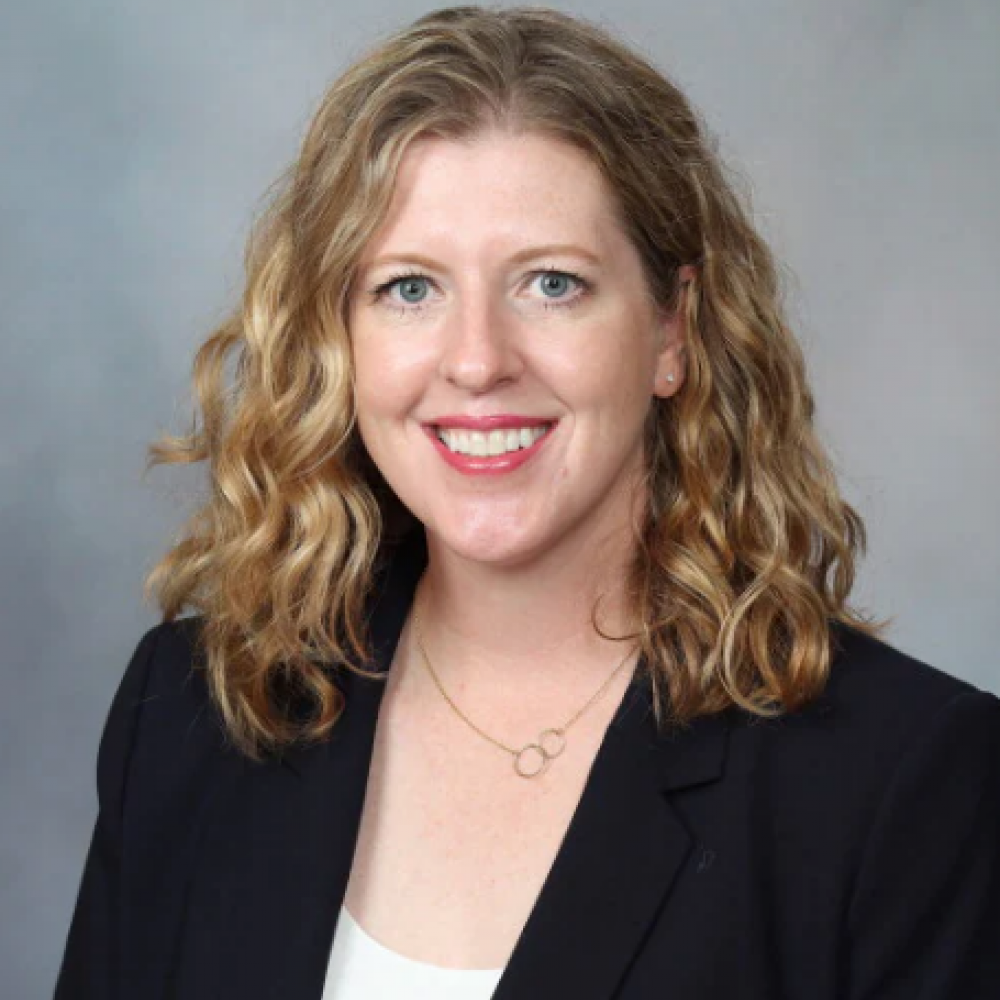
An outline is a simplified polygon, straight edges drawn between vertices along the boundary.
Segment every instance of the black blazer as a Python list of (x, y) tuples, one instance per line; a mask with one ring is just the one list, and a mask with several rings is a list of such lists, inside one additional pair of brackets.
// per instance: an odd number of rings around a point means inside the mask
[[(839, 624), (831, 680), (822, 699), (784, 720), (760, 723), (737, 711), (700, 719), (684, 735), (657, 737), (646, 684), (634, 678), (601, 745), (566, 835), (493, 997), (503, 1000), (792, 1000), (996, 1000), (1000, 995), (1000, 699)], [(383, 684), (338, 671), (349, 702), (329, 744), (291, 751), (280, 761), (253, 765), (223, 745), (201, 675), (192, 670), (195, 618), (155, 627), (140, 641), (113, 702), (97, 756), (99, 810), (56, 991), (59, 1000), (320, 1000), (334, 933), (351, 866)], [(427, 552), (422, 544), (406, 546), (379, 580), (371, 623), (380, 666), (387, 669)]]

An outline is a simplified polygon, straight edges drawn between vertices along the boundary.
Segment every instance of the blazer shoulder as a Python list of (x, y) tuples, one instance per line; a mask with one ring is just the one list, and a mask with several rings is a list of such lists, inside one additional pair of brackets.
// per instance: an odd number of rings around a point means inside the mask
[(842, 785), (877, 794), (908, 750), (923, 743), (942, 721), (960, 714), (977, 718), (987, 729), (1000, 715), (1000, 699), (962, 679), (842, 622), (831, 624), (831, 670), (822, 696), (801, 710), (763, 724), (764, 735), (773, 728), (783, 734), (778, 744), (799, 759), (807, 779), (810, 765), (821, 766), (829, 773), (839, 772), (851, 779)]
[[(730, 730), (728, 772), (753, 785), (755, 797), (768, 804), (760, 813), (771, 828), (781, 832), (771, 840), (783, 844), (790, 880), (803, 877), (795, 859), (814, 858), (819, 842), (830, 855), (842, 857), (848, 865), (856, 863), (891, 790), (899, 786), (899, 775), (920, 791), (927, 816), (934, 813), (936, 797), (946, 793), (939, 778), (942, 773), (960, 773), (987, 745), (1000, 746), (1000, 698), (862, 631), (838, 623), (832, 627), (831, 667), (822, 696), (797, 710), (767, 720), (739, 713), (740, 723)], [(968, 793), (973, 798), (994, 779), (984, 770), (1000, 764), (993, 749), (994, 760), (983, 764), (975, 781), (965, 772)]]
[(831, 627), (831, 668), (824, 699), (834, 710), (857, 717), (860, 721), (869, 717), (887, 724), (897, 718), (905, 728), (907, 721), (928, 719), (958, 696), (984, 692), (973, 684), (898, 648), (885, 640), (874, 637), (842, 622), (834, 622)]
[[(161, 623), (151, 628), (141, 639), (122, 683), (122, 689), (133, 693), (128, 702), (118, 706), (118, 714), (130, 713), (129, 725), (134, 731), (134, 752), (141, 762), (174, 760), (178, 764), (187, 757), (196, 762), (218, 751), (225, 742), (224, 730), (209, 691), (201, 645), (202, 618), (198, 616)], [(129, 676), (141, 669), (144, 676), (140, 679)]]
[(196, 616), (161, 623), (152, 627), (140, 640), (139, 648), (147, 647), (148, 664), (144, 695), (144, 705), (169, 706), (171, 711), (181, 714), (196, 715), (205, 711), (209, 701), (209, 692), (205, 677), (205, 661), (201, 645), (202, 617)]

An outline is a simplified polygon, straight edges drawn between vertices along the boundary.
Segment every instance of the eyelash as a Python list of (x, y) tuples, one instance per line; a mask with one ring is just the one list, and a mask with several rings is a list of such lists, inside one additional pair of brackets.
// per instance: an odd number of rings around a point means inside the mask
[[(581, 288), (578, 294), (569, 299), (547, 301), (541, 305), (546, 309), (561, 309), (572, 308), (581, 302), (592, 289), (592, 284), (580, 275), (564, 269), (544, 268), (531, 272), (533, 278), (551, 274), (568, 277)], [(418, 278), (432, 280), (425, 274), (416, 270), (409, 270), (395, 275), (371, 290), (372, 302), (378, 302), (398, 283), (410, 278)], [(427, 307), (422, 304), (414, 304), (402, 305), (394, 304), (390, 307), (399, 314), (418, 313)]]

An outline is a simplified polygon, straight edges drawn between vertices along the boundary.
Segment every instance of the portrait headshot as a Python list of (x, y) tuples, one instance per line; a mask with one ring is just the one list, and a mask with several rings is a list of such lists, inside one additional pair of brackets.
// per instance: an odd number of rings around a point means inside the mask
[[(1000, 996), (1000, 658), (991, 644), (1000, 580), (988, 485), (999, 486), (996, 345), (951, 312), (953, 271), (995, 299), (981, 254), (997, 251), (997, 194), (973, 171), (965, 191), (983, 214), (966, 224), (928, 196), (961, 199), (960, 160), (935, 149), (977, 142), (973, 117), (947, 134), (926, 102), (926, 149), (912, 181), (878, 159), (894, 143), (916, 158), (890, 68), (868, 98), (851, 74), (875, 53), (931, 52), (937, 5), (888, 4), (894, 15), (857, 12), (853, 30), (812, 2), (810, 25), (780, 29), (727, 2), (726, 45), (666, 9), (642, 15), (661, 32), (645, 36), (623, 8), (473, 5), (346, 14), (352, 41), (331, 54), (329, 33), (308, 48), (310, 12), (289, 8), (318, 86), (280, 108), (288, 129), (227, 204), (212, 193), (157, 223), (194, 281), (183, 228), (202, 213), (233, 211), (206, 277), (203, 313), (175, 286), (166, 340), (130, 330), (125, 370), (183, 372), (159, 388), (115, 374), (114, 411), (133, 441), (127, 474), (171, 496), (120, 515), (119, 586), (103, 585), (97, 551), (61, 580), (63, 613), (23, 621), (61, 635), (43, 726), (27, 755), (65, 775), (60, 874), (36, 987), (57, 1000), (776, 1000), (986, 1000)], [(254, 155), (221, 94), (203, 92), (239, 162)], [(253, 101), (296, 62), (294, 48), (271, 39)], [(195, 170), (196, 142), (158, 146), (159, 172)], [(864, 104), (884, 145), (868, 158), (849, 118)], [(127, 186), (106, 196), (115, 227), (144, 202)], [(962, 39), (997, 19), (968, 3)], [(896, 211), (939, 221), (910, 231), (879, 205)], [(27, 859), (28, 822), (4, 839)], [(83, 495), (73, 477), (54, 477), (45, 489)], [(905, 407), (922, 410), (938, 437), (928, 441)], [(823, 164), (823, 190), (806, 188), (811, 159)], [(102, 452), (93, 452), (86, 482), (100, 483)], [(939, 227), (938, 245), (900, 238)], [(219, 60), (238, 59), (219, 27)], [(37, 714), (40, 694), (7, 712)], [(95, 406), (94, 382), (73, 398)]]

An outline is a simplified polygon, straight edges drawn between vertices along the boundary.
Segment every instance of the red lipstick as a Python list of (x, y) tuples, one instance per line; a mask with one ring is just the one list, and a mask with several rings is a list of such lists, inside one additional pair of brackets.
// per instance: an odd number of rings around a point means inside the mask
[[(452, 416), (439, 418), (433, 423), (425, 424), (424, 428), (437, 452), (446, 463), (457, 471), (470, 475), (501, 474), (516, 470), (536, 456), (551, 436), (558, 421), (540, 418), (500, 415), (491, 417)], [(450, 450), (438, 436), (437, 431), (439, 427), (449, 429), (454, 428), (483, 432), (549, 425), (549, 429), (528, 447), (494, 456), (460, 454)]]

